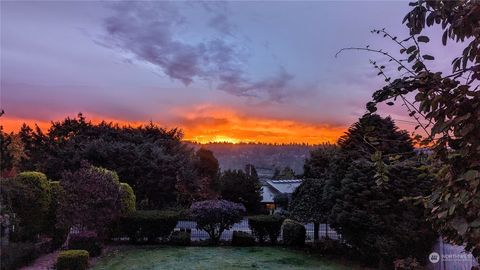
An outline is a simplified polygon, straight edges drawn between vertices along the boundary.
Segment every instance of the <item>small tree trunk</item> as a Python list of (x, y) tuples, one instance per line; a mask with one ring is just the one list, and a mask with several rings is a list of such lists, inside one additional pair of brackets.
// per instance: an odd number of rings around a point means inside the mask
[(320, 228), (319, 224), (320, 226), (319, 222), (314, 222), (314, 241), (318, 241), (319, 239), (319, 226)]
[(326, 230), (325, 237), (327, 239), (329, 239), (328, 230), (328, 226), (329, 226), (326, 222), (325, 226)]

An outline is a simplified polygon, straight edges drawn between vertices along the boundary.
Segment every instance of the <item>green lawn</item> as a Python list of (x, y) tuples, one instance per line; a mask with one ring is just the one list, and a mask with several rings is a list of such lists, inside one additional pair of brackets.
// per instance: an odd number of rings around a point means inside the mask
[(335, 270), (346, 270), (352, 268), (329, 261), (313, 257), (302, 252), (290, 250), (278, 247), (247, 247), (243, 248), (235, 247), (157, 247), (153, 248), (139, 248), (109, 253), (98, 260), (92, 269), (108, 269), (112, 270), (135, 269), (206, 269), (210, 270), (215, 269), (273, 269), (277, 270), (284, 269), (312, 269)]

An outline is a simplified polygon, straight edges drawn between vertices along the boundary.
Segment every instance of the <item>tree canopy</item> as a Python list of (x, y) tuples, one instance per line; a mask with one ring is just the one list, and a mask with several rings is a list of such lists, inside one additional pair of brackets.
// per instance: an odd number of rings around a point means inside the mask
[[(466, 246), (478, 258), (480, 254), (480, 128), (480, 56), (480, 3), (474, 0), (458, 1), (426, 1), (422, 0), (410, 3), (411, 11), (407, 13), (403, 21), (410, 31), (410, 36), (403, 39), (393, 35), (384, 29), (371, 31), (381, 35), (398, 45), (400, 56), (384, 50), (370, 47), (344, 48), (373, 52), (385, 57), (398, 69), (399, 73), (391, 75), (384, 66), (372, 60), (373, 66), (385, 80), (387, 84), (373, 94), (373, 100), (366, 105), (369, 112), (375, 112), (377, 103), (386, 102), (387, 105), (393, 105), (397, 102), (401, 103), (411, 116), (419, 124), (415, 127), (423, 132), (423, 136), (417, 136), (421, 144), (432, 149), (432, 158), (438, 162), (437, 182), (434, 186), (432, 194), (424, 198), (424, 203), (430, 210), (430, 218), (442, 235), (449, 240)], [(438, 67), (430, 64), (436, 57), (423, 52), (423, 44), (430, 42), (430, 38), (426, 35), (424, 30), (435, 25), (440, 25), (443, 30), (442, 41), (443, 46), (450, 42), (461, 42), (463, 47), (451, 64), (451, 72), (445, 73), (434, 69)], [(385, 170), (380, 170), (380, 174), (385, 176)], [(413, 101), (408, 96), (414, 96)]]
[(223, 199), (243, 204), (249, 213), (254, 213), (259, 211), (261, 204), (262, 197), (261, 190), (261, 185), (258, 178), (254, 175), (250, 176), (241, 170), (227, 170), (222, 173), (220, 180), (220, 186), (221, 196)]
[(38, 127), (34, 130), (24, 124), (19, 134), (24, 146), (25, 156), (20, 163), (20, 170), (33, 169), (44, 172), (50, 179), (59, 180), (64, 171), (73, 171), (79, 168), (82, 161), (86, 161), (95, 166), (103, 167), (116, 172), (124, 182), (128, 183), (135, 191), (137, 202), (137, 206), (141, 209), (155, 209), (175, 204), (177, 200), (177, 183), (182, 182), (193, 186), (196, 178), (192, 149), (185, 144), (181, 142), (182, 134), (178, 129), (166, 130), (152, 123), (138, 127), (121, 126), (105, 122), (91, 124), (80, 113), (77, 118), (67, 118), (60, 122), (54, 122), (46, 134)]

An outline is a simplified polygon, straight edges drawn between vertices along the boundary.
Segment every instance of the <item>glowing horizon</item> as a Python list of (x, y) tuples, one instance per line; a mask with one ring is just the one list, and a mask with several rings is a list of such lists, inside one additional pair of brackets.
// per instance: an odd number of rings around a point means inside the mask
[[(153, 122), (161, 127), (169, 129), (174, 128), (180, 128), (184, 134), (183, 140), (201, 144), (214, 143), (221, 143), (225, 142), (234, 144), (243, 143), (299, 143), (303, 143), (315, 145), (325, 143), (335, 143), (338, 138), (346, 131), (347, 127), (331, 127), (327, 125), (316, 125), (285, 120), (246, 118), (239, 116), (232, 112), (227, 115), (230, 121), (218, 123), (211, 122), (207, 123), (196, 123), (190, 126), (183, 124), (184, 125), (165, 124)], [(51, 122), (61, 121), (67, 117), (73, 118), (77, 115), (68, 115), (62, 118), (54, 119), (47, 121), (41, 121), (33, 119), (25, 119), (9, 117), (5, 115), (1, 117), (1, 124), (5, 132), (12, 132), (17, 133), (24, 123), (33, 128), (37, 125), (42, 131), (47, 132), (51, 126)], [(128, 121), (98, 116), (87, 113), (83, 113), (87, 121), (97, 124), (102, 121), (109, 122), (123, 126), (129, 126), (136, 127), (148, 124), (150, 121)]]

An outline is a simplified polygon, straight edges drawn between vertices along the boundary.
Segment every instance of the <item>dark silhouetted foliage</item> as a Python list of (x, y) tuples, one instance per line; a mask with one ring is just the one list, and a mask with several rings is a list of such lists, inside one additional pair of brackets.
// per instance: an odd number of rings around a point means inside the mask
[(225, 200), (206, 200), (208, 201), (194, 202), (190, 208), (190, 214), (197, 223), (198, 228), (206, 231), (210, 235), (210, 240), (214, 243), (218, 242), (224, 230), (230, 229), (237, 222), (241, 221), (246, 211), (244, 206), (241, 204)]
[(261, 185), (258, 178), (254, 175), (250, 176), (241, 170), (227, 170), (222, 173), (220, 180), (220, 185), (221, 197), (227, 200), (243, 204), (246, 208), (248, 213), (255, 213), (260, 210), (262, 197), (261, 192)]
[(281, 227), (284, 220), (283, 216), (277, 215), (258, 215), (256, 216), (252, 216), (248, 218), (248, 223), (253, 235), (257, 238), (260, 243), (264, 243), (266, 238), (269, 237), (270, 243), (275, 244), (281, 232)]
[(65, 193), (64, 200), (61, 201), (58, 213), (59, 226), (74, 226), (80, 229), (93, 230), (100, 234), (104, 234), (105, 227), (120, 216), (122, 211), (122, 191), (118, 177), (116, 173), (105, 169), (92, 166), (84, 162), (81, 168), (73, 172), (65, 172), (60, 183)]
[(287, 219), (283, 222), (282, 229), (282, 231), (283, 241), (285, 245), (290, 246), (303, 246), (305, 242), (306, 234), (306, 230), (304, 225), (300, 223), (293, 220)]

